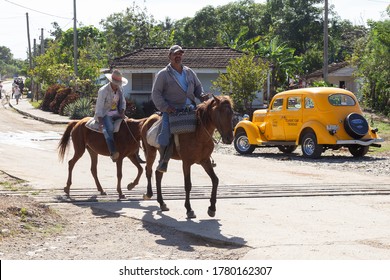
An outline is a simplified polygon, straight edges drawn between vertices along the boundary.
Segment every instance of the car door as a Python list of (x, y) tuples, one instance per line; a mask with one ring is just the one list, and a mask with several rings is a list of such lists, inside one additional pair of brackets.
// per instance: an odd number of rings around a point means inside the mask
[(295, 95), (293, 96), (288, 96), (286, 99), (286, 108), (284, 111), (284, 122), (285, 141), (295, 141), (302, 126), (302, 118), (303, 114), (302, 103), (302, 99), (300, 95)]
[(278, 98), (275, 98), (272, 104), (271, 103), (270, 111), (268, 115), (268, 119), (267, 122), (268, 127), (266, 135), (268, 140), (273, 141), (283, 141), (285, 140), (285, 136), (284, 127), (285, 121), (284, 117), (285, 111), (285, 104), (283, 96)]

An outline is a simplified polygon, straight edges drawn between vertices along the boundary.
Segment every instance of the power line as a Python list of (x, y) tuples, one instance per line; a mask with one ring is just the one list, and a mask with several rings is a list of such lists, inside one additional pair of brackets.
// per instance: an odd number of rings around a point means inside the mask
[(56, 15), (51, 14), (44, 12), (33, 9), (19, 4), (13, 2), (8, 0), (4, 0), (4, 1), (9, 2), (9, 3), (26, 9), (29, 10), (42, 14), (49, 16), (65, 19), (71, 19), (73, 18), (64, 17)]

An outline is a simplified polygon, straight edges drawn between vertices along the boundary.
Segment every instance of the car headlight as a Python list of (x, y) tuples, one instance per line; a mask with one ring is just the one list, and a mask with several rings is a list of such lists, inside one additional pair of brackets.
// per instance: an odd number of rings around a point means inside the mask
[(337, 131), (339, 128), (339, 126), (337, 125), (327, 125), (327, 129), (331, 135), (334, 135)]

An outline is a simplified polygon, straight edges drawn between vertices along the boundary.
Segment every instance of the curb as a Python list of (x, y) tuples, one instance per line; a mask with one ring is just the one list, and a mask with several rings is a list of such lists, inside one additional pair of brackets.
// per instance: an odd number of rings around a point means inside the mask
[(10, 103), (8, 105), (13, 109), (17, 111), (19, 113), (28, 117), (30, 117), (36, 120), (51, 124), (67, 124), (72, 120), (66, 121), (55, 121), (51, 120), (41, 117), (36, 116), (21, 110), (16, 108)]

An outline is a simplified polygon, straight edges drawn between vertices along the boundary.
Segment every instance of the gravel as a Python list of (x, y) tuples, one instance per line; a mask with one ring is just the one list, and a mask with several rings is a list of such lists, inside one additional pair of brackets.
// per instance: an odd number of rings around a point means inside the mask
[(298, 165), (329, 169), (334, 169), (352, 172), (376, 175), (382, 175), (386, 176), (390, 175), (390, 152), (376, 153), (375, 150), (370, 150), (366, 156), (359, 158), (354, 158), (347, 149), (334, 150), (328, 150), (323, 153), (321, 158), (317, 159), (307, 159), (303, 157), (299, 146), (295, 152), (291, 154), (283, 154), (276, 148), (268, 148), (262, 147), (258, 148), (250, 155), (241, 155), (234, 150), (234, 145), (228, 145), (218, 144), (215, 149), (216, 153), (231, 154), (246, 157), (262, 157), (269, 160), (280, 161), (284, 161), (286, 165)]

